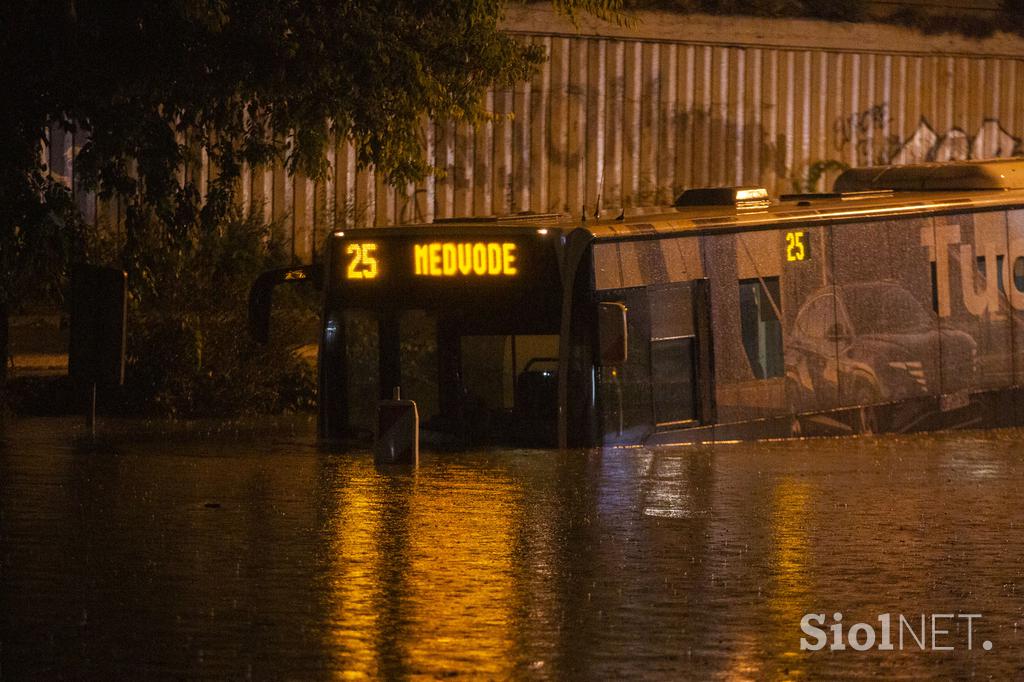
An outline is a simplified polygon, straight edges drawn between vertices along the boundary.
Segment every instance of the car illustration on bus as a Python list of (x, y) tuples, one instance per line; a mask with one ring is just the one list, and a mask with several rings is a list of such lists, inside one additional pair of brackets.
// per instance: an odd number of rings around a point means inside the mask
[[(977, 360), (976, 344), (969, 334), (939, 325), (937, 315), (897, 282), (883, 280), (834, 285), (811, 295), (797, 315), (789, 351), (791, 361), (788, 373), (797, 410), (816, 403), (821, 394), (838, 394), (841, 389), (854, 404), (869, 404), (926, 395), (936, 387), (951, 392), (972, 386)], [(947, 359), (945, 377), (941, 372), (940, 353)]]

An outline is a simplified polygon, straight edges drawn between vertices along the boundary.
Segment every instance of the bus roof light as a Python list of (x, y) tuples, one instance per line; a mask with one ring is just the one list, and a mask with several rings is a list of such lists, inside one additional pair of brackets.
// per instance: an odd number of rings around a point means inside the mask
[(706, 188), (696, 188), (686, 190), (675, 200), (674, 207), (721, 206), (733, 206), (738, 209), (756, 209), (767, 208), (770, 204), (767, 190), (762, 187), (710, 187)]

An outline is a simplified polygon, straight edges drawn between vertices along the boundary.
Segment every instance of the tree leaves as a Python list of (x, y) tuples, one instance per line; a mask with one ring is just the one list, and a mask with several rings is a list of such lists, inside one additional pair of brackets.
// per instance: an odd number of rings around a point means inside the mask
[[(486, 119), (485, 92), (528, 78), (545, 57), (542, 49), (500, 31), (503, 0), (279, 0), (72, 0), (62, 5), (38, 0), (0, 3), (0, 89), (7, 100), (0, 110), (0, 243), (10, 254), (12, 228), (35, 220), (43, 197), (33, 177), (46, 175), (39, 148), (54, 123), (87, 135), (75, 161), (75, 186), (107, 196), (117, 194), (131, 206), (151, 208), (171, 232), (190, 229), (180, 221), (200, 220), (210, 230), (226, 215), (244, 164), (280, 162), (316, 181), (329, 172), (325, 154), (329, 140), (346, 136), (353, 141), (359, 168), (372, 166), (394, 185), (420, 179), (433, 170), (423, 153), (421, 127), (424, 116), (474, 121)], [(556, 0), (555, 6), (572, 16), (580, 10), (615, 17), (621, 0)], [(206, 189), (200, 187), (194, 174), (180, 171), (196, 166), (201, 149), (217, 175)]]

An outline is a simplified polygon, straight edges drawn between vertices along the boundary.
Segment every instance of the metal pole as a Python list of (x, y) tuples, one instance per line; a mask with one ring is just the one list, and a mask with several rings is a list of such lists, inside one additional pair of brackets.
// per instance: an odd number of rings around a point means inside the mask
[(511, 338), (512, 372), (513, 401), (513, 405), (515, 405), (518, 377), (517, 358), (516, 335), (512, 333)]
[(97, 386), (95, 382), (92, 381), (90, 395), (90, 404), (86, 412), (86, 427), (89, 431), (92, 439), (95, 439), (96, 435), (96, 416), (97, 394)]
[(401, 375), (400, 328), (398, 314), (392, 311), (387, 311), (380, 317), (378, 326), (379, 340), (379, 398), (386, 401), (391, 398), (394, 388), (401, 385)]
[(9, 358), (9, 323), (8, 310), (6, 302), (0, 300), (0, 389), (6, 380)]

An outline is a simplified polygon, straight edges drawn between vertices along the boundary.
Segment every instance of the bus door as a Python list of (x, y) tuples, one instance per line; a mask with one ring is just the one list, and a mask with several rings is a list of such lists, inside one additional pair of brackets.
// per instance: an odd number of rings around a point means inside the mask
[(604, 444), (637, 443), (657, 431), (685, 428), (714, 422), (713, 381), (709, 294), (708, 280), (701, 280), (606, 291), (603, 302), (621, 303), (626, 309), (627, 335), (627, 351), (625, 360), (615, 366), (600, 366), (598, 393), (601, 427)]
[(649, 287), (648, 298), (650, 309), (650, 362), (652, 422), (656, 430), (686, 428), (713, 422), (713, 395), (709, 292), (708, 281), (703, 279)]

